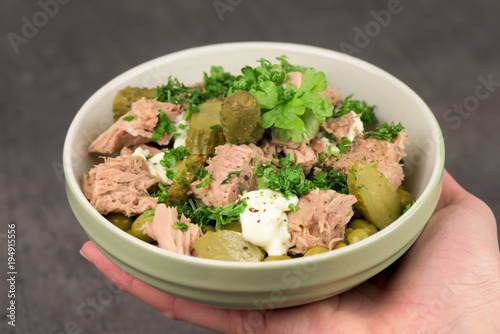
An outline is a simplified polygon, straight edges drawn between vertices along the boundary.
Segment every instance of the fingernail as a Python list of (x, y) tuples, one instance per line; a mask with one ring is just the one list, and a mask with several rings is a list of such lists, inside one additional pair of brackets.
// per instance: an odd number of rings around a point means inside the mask
[(79, 251), (80, 255), (86, 259), (88, 262), (88, 259), (83, 253), (81, 249)]

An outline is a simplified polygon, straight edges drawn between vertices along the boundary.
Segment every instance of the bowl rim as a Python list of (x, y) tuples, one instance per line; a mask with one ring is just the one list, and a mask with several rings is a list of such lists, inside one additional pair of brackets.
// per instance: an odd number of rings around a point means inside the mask
[[(212, 267), (228, 268), (240, 270), (248, 269), (253, 270), (257, 267), (261, 269), (287, 267), (292, 263), (299, 264), (315, 261), (321, 261), (353, 252), (369, 244), (374, 243), (385, 235), (398, 228), (402, 225), (402, 221), (410, 219), (423, 206), (424, 200), (430, 196), (440, 185), (444, 168), (444, 141), (441, 129), (434, 114), (420, 96), (407, 85), (390, 73), (364, 60), (333, 50), (304, 44), (275, 42), (230, 42), (193, 47), (157, 57), (137, 65), (115, 77), (103, 85), (88, 98), (80, 108), (72, 121), (65, 138), (63, 149), (63, 169), (66, 183), (73, 191), (92, 217), (100, 221), (110, 233), (116, 233), (134, 244), (169, 260), (189, 263), (201, 267)], [(199, 258), (170, 252), (139, 240), (118, 228), (104, 218), (105, 217), (96, 211), (82, 193), (80, 183), (73, 171), (73, 164), (70, 152), (76, 136), (79, 125), (82, 120), (85, 110), (113, 87), (148, 69), (153, 65), (157, 66), (164, 62), (169, 62), (188, 55), (199, 54), (209, 51), (238, 50), (242, 51), (256, 48), (261, 49), (275, 50), (279, 48), (285, 54), (289, 52), (309, 53), (336, 59), (367, 71), (402, 88), (419, 108), (425, 111), (433, 128), (434, 139), (438, 141), (434, 155), (435, 162), (429, 180), (422, 193), (410, 209), (393, 223), (376, 234), (353, 245), (339, 249), (334, 252), (328, 252), (310, 257), (297, 258), (291, 261), (247, 262), (234, 262)]]

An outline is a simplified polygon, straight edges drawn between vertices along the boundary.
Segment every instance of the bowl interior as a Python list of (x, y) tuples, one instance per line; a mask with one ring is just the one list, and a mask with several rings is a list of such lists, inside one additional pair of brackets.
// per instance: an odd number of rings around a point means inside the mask
[[(273, 262), (258, 265), (245, 263), (222, 263), (172, 254), (143, 243), (120, 231), (105, 220), (86, 200), (79, 188), (80, 178), (99, 161), (98, 157), (87, 154), (89, 143), (112, 124), (111, 104), (115, 93), (126, 86), (153, 87), (165, 83), (169, 75), (186, 84), (193, 84), (201, 81), (203, 72), (209, 72), (211, 65), (217, 65), (234, 74), (239, 74), (242, 67), (246, 65), (257, 66), (257, 59), (264, 58), (275, 62), (275, 58), (286, 54), (290, 63), (312, 67), (325, 73), (328, 83), (344, 97), (354, 92), (354, 99), (364, 100), (371, 105), (376, 105), (375, 111), (379, 122), (402, 122), (409, 137), (405, 160), (405, 186), (418, 199), (417, 203), (410, 211), (389, 227), (360, 243), (316, 258), (324, 265), (349, 261), (370, 248), (379, 250), (377, 254), (363, 257), (365, 264), (353, 268), (343, 277), (332, 275), (325, 272), (320, 279), (304, 279), (302, 283), (310, 290), (284, 306), (294, 305), (312, 300), (313, 286), (342, 279), (350, 281), (340, 286), (315, 291), (323, 296), (338, 292), (361, 282), (390, 264), (415, 241), (436, 205), (444, 162), (444, 144), (438, 124), (432, 113), (423, 101), (407, 86), (386, 72), (361, 60), (330, 50), (295, 44), (250, 42), (222, 44), (195, 48), (161, 57), (138, 66), (113, 79), (90, 97), (77, 114), (69, 129), (64, 146), (64, 168), (70, 202), (77, 217), (89, 236), (120, 266), (156, 287), (184, 298), (214, 305), (252, 309), (249, 296), (240, 304), (227, 302), (233, 300), (228, 296), (224, 302), (211, 302), (215, 297), (210, 292), (198, 293), (199, 299), (188, 293), (171, 291), (172, 285), (161, 285), (165, 281), (173, 281), (170, 273), (159, 268), (151, 268), (151, 263), (138, 259), (128, 261), (117, 253), (125, 251), (136, 252), (150, 256), (152, 262), (161, 260), (179, 265), (179, 270), (186, 270), (186, 265), (190, 266), (190, 272), (215, 268), (228, 276), (241, 277), (242, 273), (248, 273), (248, 280), (254, 280), (257, 271), (264, 275), (280, 273), (289, 266), (314, 260), (298, 259), (289, 264)], [(238, 289), (239, 283), (226, 282), (224, 287), (214, 283), (213, 290)], [(283, 279), (277, 278), (273, 283), (268, 280), (268, 288), (283, 286)], [(260, 285), (247, 282), (253, 291), (267, 288)], [(186, 286), (197, 285), (196, 281), (186, 277)], [(397, 242), (391, 242), (391, 238), (398, 238), (397, 232), (404, 236)], [(113, 234), (115, 239), (106, 238), (101, 234)], [(355, 280), (356, 272), (365, 272)], [(221, 281), (216, 274), (213, 282)]]

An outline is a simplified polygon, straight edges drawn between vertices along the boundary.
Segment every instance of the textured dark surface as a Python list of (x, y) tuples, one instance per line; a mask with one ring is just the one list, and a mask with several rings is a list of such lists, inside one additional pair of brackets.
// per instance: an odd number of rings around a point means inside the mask
[[(343, 51), (341, 46), (348, 44), (357, 48), (355, 55), (388, 71), (412, 87), (431, 107), (446, 136), (446, 167), (464, 187), (488, 203), (498, 217), (500, 213), (500, 180), (498, 176), (500, 80), (500, 32), (498, 28), (499, 2), (492, 0), (466, 1), (401, 1), (398, 13), (391, 15), (385, 26), (378, 24), (372, 11), (386, 10), (390, 1), (272, 1), (231, 1), (239, 4), (220, 14), (213, 5), (218, 1), (71, 1), (59, 6), (57, 13), (43, 22), (42, 6), (36, 2), (5, 0), (1, 6), (0, 100), (1, 106), (0, 136), (1, 140), (0, 208), (2, 213), (0, 236), (1, 268), (6, 271), (6, 243), (7, 223), (15, 223), (17, 230), (17, 320), (15, 329), (6, 325), (6, 288), (2, 278), (0, 333), (65, 333), (80, 327), (82, 333), (210, 333), (210, 331), (164, 318), (161, 314), (124, 293), (117, 292), (99, 272), (78, 254), (78, 249), (88, 239), (73, 216), (66, 199), (60, 166), (65, 132), (79, 107), (95, 91), (114, 76), (149, 59), (189, 47), (222, 42), (257, 40), (303, 43)], [(26, 40), (16, 48), (9, 40), (8, 33), (23, 34), (23, 19), (31, 22), (35, 19), (41, 27), (34, 31), (25, 30)], [(369, 39), (361, 40), (357, 31), (371, 28)], [(482, 82), (489, 79), (495, 83), (487, 89)], [(462, 113), (455, 111), (462, 104), (467, 104)], [(98, 307), (91, 306), (93, 300), (98, 300)]]

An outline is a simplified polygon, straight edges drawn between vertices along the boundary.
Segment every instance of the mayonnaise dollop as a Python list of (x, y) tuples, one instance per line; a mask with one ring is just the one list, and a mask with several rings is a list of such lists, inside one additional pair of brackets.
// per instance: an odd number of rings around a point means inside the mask
[[(147, 157), (150, 156), (149, 150), (138, 147), (131, 156), (139, 156), (143, 158), (146, 162), (148, 166), (150, 173), (154, 176), (159, 176), (162, 184), (167, 185), (172, 184), (172, 180), (167, 177), (166, 174), (167, 168), (161, 165), (160, 162), (163, 158), (165, 152), (162, 152), (155, 155), (148, 159)], [(170, 169), (177, 173), (180, 166), (180, 160)]]
[(286, 254), (290, 246), (291, 235), (288, 231), (288, 221), (286, 211), (290, 211), (289, 204), (298, 205), (298, 200), (297, 196), (292, 196), (287, 200), (281, 193), (268, 189), (261, 189), (263, 190), (250, 191), (243, 196), (247, 203), (245, 210), (240, 216), (243, 237), (245, 240), (263, 248), (271, 256), (287, 255)]
[(351, 111), (353, 115), (354, 120), (354, 124), (353, 125), (346, 136), (348, 140), (353, 141), (357, 134), (362, 134), (364, 130), (363, 122), (361, 121), (360, 114), (356, 114), (355, 112)]

